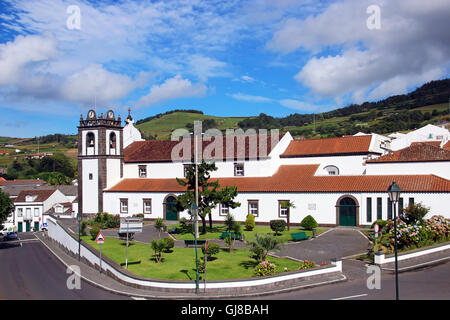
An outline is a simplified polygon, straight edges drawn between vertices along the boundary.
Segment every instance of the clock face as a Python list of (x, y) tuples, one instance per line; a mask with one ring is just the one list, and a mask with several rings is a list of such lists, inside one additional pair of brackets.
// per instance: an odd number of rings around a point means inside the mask
[(109, 119), (113, 119), (114, 118), (114, 114), (113, 111), (108, 111), (107, 116)]
[(95, 111), (91, 110), (88, 112), (88, 117), (91, 118), (95, 118)]

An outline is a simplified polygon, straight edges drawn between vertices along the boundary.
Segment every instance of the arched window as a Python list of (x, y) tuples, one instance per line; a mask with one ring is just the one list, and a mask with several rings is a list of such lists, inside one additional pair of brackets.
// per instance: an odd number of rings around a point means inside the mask
[(86, 136), (86, 155), (94, 155), (95, 153), (95, 137), (94, 133), (90, 132), (88, 132)]
[(116, 135), (113, 131), (112, 133), (111, 131), (109, 139), (110, 143), (110, 149), (116, 149)]
[(337, 167), (333, 165), (329, 165), (329, 166), (324, 167), (324, 171), (329, 175), (339, 175), (339, 171), (338, 167)]

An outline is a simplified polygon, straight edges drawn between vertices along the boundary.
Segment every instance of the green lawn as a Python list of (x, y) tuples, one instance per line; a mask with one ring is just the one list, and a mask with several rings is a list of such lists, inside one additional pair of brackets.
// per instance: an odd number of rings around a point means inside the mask
[[(226, 227), (223, 225), (213, 225), (212, 231), (210, 228), (209, 230), (209, 223), (206, 230), (209, 231), (205, 234), (201, 234), (199, 239), (207, 240), (205, 239), (219, 239), (222, 232), (226, 232)], [(255, 234), (265, 234), (269, 233), (275, 235), (269, 226), (257, 226), (251, 231), (245, 231), (244, 226), (243, 228), (244, 236), (246, 240), (252, 240), (255, 236)], [(301, 231), (306, 232), (307, 235), (311, 237), (312, 235), (312, 231), (307, 231), (300, 227), (291, 227), (289, 231), (287, 229), (278, 235), (277, 238), (285, 242), (291, 240), (291, 233), (295, 233)], [(193, 240), (194, 238), (191, 229), (193, 228), (189, 227), (184, 230), (183, 233), (176, 234), (174, 235), (177, 239), (182, 240)], [(327, 229), (321, 229), (317, 228), (317, 235), (323, 232)], [(199, 224), (199, 232), (201, 233), (202, 227), (201, 221)], [(179, 227), (181, 225), (176, 225)]]
[[(176, 280), (195, 280), (196, 276), (195, 267), (195, 248), (187, 248), (175, 247), (171, 253), (163, 253), (163, 263), (155, 263), (153, 256), (154, 253), (149, 244), (130, 242), (128, 250), (128, 270), (133, 273), (140, 276), (157, 279)], [(213, 261), (207, 261), (207, 280), (217, 280), (247, 278), (252, 277), (254, 273), (253, 269), (258, 264), (255, 260), (249, 257), (250, 254), (248, 250), (240, 249), (235, 249), (233, 253), (229, 253), (228, 250), (221, 250), (215, 257)], [(124, 265), (126, 249), (124, 241), (114, 238), (107, 237), (105, 242), (102, 246), (102, 255), (108, 257), (120, 265)], [(293, 260), (269, 257), (268, 260), (277, 266), (277, 273), (283, 272), (285, 267), (290, 271), (297, 270), (301, 263)], [(92, 241), (88, 235), (81, 238), (95, 249), (99, 250), (99, 245)], [(202, 254), (201, 249), (198, 249), (199, 258)]]

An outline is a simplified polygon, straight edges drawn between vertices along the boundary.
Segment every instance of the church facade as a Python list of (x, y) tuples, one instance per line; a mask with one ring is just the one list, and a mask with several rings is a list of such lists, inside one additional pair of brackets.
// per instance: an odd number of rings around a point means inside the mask
[[(289, 210), (290, 223), (300, 223), (305, 216), (312, 215), (320, 225), (334, 226), (338, 225), (355, 226), (369, 225), (378, 219), (390, 219), (393, 215), (393, 208), (388, 198), (387, 189), (395, 181), (403, 191), (397, 209), (419, 202), (430, 208), (430, 216), (437, 214), (450, 218), (450, 213), (447, 205), (450, 201), (450, 181), (443, 172), (450, 172), (450, 151), (440, 148), (422, 157), (417, 161), (406, 151), (402, 157), (393, 157), (389, 147), (392, 139), (376, 134), (361, 134), (336, 138), (300, 140), (294, 140), (289, 133), (281, 135), (276, 132), (248, 132), (223, 135), (215, 130), (210, 136), (207, 131), (197, 142), (198, 153), (202, 158), (214, 160), (218, 170), (211, 173), (211, 179), (218, 179), (221, 186), (237, 185), (240, 207), (233, 209), (219, 204), (212, 212), (213, 221), (223, 222), (227, 213), (232, 213), (237, 221), (244, 221), (249, 213), (254, 214), (256, 223), (268, 224), (270, 220), (287, 218), (287, 210), (280, 205), (284, 201), (290, 201), (295, 205)], [(86, 118), (80, 117), (78, 158), (79, 180), (79, 211), (88, 216), (101, 212), (125, 216), (143, 214), (146, 219), (161, 218), (174, 221), (184, 217), (189, 218), (188, 212), (177, 212), (174, 205), (176, 197), (186, 191), (175, 179), (184, 177), (186, 166), (190, 165), (195, 148), (195, 140), (185, 131), (180, 138), (171, 140), (143, 140), (129, 113), (124, 126), (119, 116), (116, 120), (113, 110), (97, 116), (94, 110), (90, 110)]]

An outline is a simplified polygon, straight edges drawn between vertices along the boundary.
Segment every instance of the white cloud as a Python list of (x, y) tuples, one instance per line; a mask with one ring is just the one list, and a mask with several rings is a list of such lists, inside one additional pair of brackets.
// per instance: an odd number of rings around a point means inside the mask
[(58, 56), (58, 51), (56, 48), (56, 42), (54, 39), (41, 36), (31, 35), (27, 36), (17, 36), (14, 41), (3, 44), (0, 44), (0, 85), (8, 85), (18, 83), (24, 76), (24, 75), (32, 63), (35, 68), (37, 63), (49, 61), (48, 60)]
[(231, 94), (230, 96), (235, 99), (238, 100), (249, 102), (266, 103), (272, 102), (275, 100), (265, 97), (261, 96), (251, 95), (239, 93), (234, 93), (236, 94)]
[[(266, 46), (270, 50), (281, 53), (289, 53), (301, 50), (308, 52), (313, 55), (300, 68), (294, 79), (309, 88), (320, 97), (335, 97), (349, 95), (358, 103), (368, 99), (375, 99), (394, 94), (401, 94), (424, 82), (444, 76), (448, 71), (450, 64), (450, 48), (447, 40), (450, 35), (448, 24), (450, 9), (447, 1), (439, 0), (425, 2), (417, 0), (384, 1), (380, 0), (345, 0), (332, 4), (321, 13), (304, 19), (292, 18), (285, 20), (280, 26)], [(381, 29), (368, 30), (366, 22), (369, 16), (366, 11), (368, 5), (379, 5), (381, 14)]]
[(293, 109), (300, 110), (304, 112), (320, 111), (320, 106), (315, 105), (307, 102), (291, 99), (283, 99), (278, 102), (283, 106)]
[(183, 79), (180, 74), (174, 77), (166, 80), (161, 84), (152, 86), (149, 93), (143, 97), (136, 103), (136, 107), (141, 107), (154, 105), (162, 102), (176, 99), (180, 98), (195, 97), (200, 97), (204, 96), (207, 92), (207, 87), (203, 84), (200, 83), (194, 84), (188, 79)]

